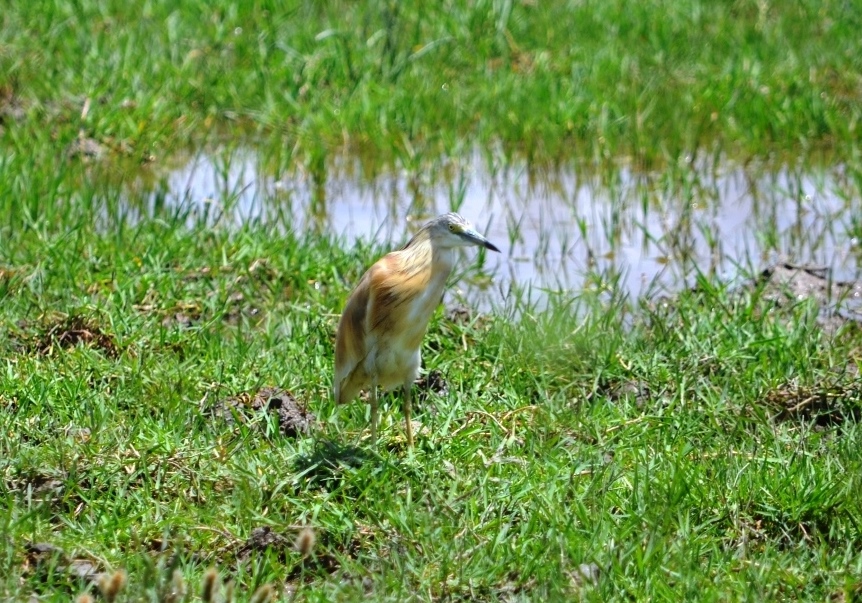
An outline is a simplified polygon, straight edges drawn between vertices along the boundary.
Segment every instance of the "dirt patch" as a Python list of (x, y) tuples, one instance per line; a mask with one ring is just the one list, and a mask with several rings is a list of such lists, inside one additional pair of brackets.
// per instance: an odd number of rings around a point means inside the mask
[[(189, 303), (184, 302), (160, 311), (154, 304), (138, 304), (135, 309), (145, 314), (159, 313), (162, 317), (161, 325), (166, 328), (187, 329), (201, 322), (204, 317), (204, 310), (200, 304), (195, 302)], [(261, 309), (247, 300), (246, 295), (242, 292), (236, 291), (229, 295), (223, 304), (223, 310), (218, 314), (224, 322), (231, 325), (238, 325), (242, 319), (253, 319), (261, 315)]]
[(106, 154), (106, 147), (96, 139), (85, 135), (82, 131), (78, 136), (66, 149), (66, 155), (70, 158), (79, 158), (85, 161), (89, 161), (101, 159)]
[(800, 418), (806, 420), (812, 420), (818, 425), (827, 426), (840, 423), (849, 418), (859, 420), (862, 416), (862, 382), (857, 377), (848, 382), (836, 379), (831, 383), (826, 382), (808, 386), (788, 384), (768, 392), (764, 399), (765, 404), (773, 411), (773, 418), (780, 421)]
[(178, 302), (166, 307), (160, 307), (156, 302), (156, 292), (150, 291), (141, 302), (132, 306), (135, 310), (147, 316), (161, 317), (160, 325), (167, 329), (175, 328), (182, 329), (187, 329), (200, 321), (202, 317), (202, 309), (200, 304), (196, 302)]
[(237, 562), (244, 563), (257, 556), (257, 554), (267, 551), (273, 551), (277, 552), (279, 560), (284, 563), (294, 548), (292, 539), (285, 535), (275, 532), (268, 526), (254, 528), (248, 538), (235, 552), (235, 557)]
[(261, 310), (253, 304), (247, 300), (246, 295), (242, 292), (236, 291), (228, 296), (223, 316), (225, 321), (229, 324), (236, 325), (244, 318), (252, 319), (260, 316)]
[(862, 283), (836, 281), (832, 279), (830, 270), (826, 267), (806, 265), (800, 265), (784, 262), (767, 268), (760, 274), (759, 281), (765, 288), (764, 295), (767, 299), (771, 299), (780, 304), (808, 298), (813, 298), (824, 306), (847, 298), (862, 299)]
[(201, 310), (198, 304), (182, 304), (168, 310), (162, 320), (161, 325), (166, 328), (173, 328), (186, 329), (191, 327), (201, 319)]
[[(275, 552), (282, 563), (286, 562), (300, 550), (297, 544), (297, 534), (291, 532), (283, 534), (274, 531), (268, 526), (261, 526), (253, 529), (247, 540), (235, 550), (235, 560), (240, 563), (245, 563), (254, 559), (262, 552), (271, 551)], [(314, 566), (316, 569), (331, 573), (338, 569), (339, 565), (336, 559), (330, 555), (319, 551), (315, 554), (315, 550), (311, 549), (305, 552), (305, 559), (298, 565)]]
[(762, 288), (764, 299), (772, 301), (779, 307), (789, 306), (807, 299), (815, 300), (822, 310), (818, 320), (820, 326), (829, 333), (834, 333), (849, 321), (862, 321), (862, 283), (856, 282), (834, 280), (830, 269), (826, 267), (794, 264), (787, 262), (782, 262), (765, 269), (755, 280), (754, 285)]
[(162, 327), (188, 328), (204, 320), (217, 319), (232, 325), (238, 324), (244, 319), (253, 319), (261, 317), (267, 296), (271, 293), (277, 276), (263, 260), (256, 260), (246, 269), (230, 266), (190, 268), (176, 266), (168, 267), (175, 272), (184, 285), (183, 300), (162, 300), (154, 290), (150, 290), (134, 308), (143, 314), (160, 316)]
[(862, 600), (862, 581), (851, 578), (845, 581), (845, 585), (831, 594), (828, 600), (832, 603), (857, 603)]
[(80, 345), (97, 350), (111, 358), (116, 358), (122, 352), (113, 335), (105, 332), (90, 319), (75, 315), (44, 318), (35, 323), (27, 320), (20, 320), (9, 331), (9, 340), (15, 352), (49, 356), (57, 349), (68, 349)]
[[(253, 528), (246, 541), (235, 541), (220, 549), (216, 556), (221, 564), (238, 568), (253, 562), (265, 553), (274, 554), (281, 564), (292, 564), (292, 568), (287, 578), (286, 588), (290, 591), (296, 591), (303, 582), (313, 581), (315, 577), (334, 574), (341, 567), (338, 559), (328, 551), (332, 549), (340, 550), (344, 555), (355, 557), (361, 542), (355, 538), (349, 539), (346, 546), (342, 546), (327, 534), (318, 537), (314, 530), (292, 526), (285, 532), (278, 532), (267, 526)], [(306, 542), (310, 533), (310, 543)], [(317, 543), (320, 538), (324, 543)]]
[(9, 84), (0, 86), (0, 126), (22, 121), (26, 116), (26, 110), (22, 101), (17, 95), (13, 86)]
[(5, 287), (9, 287), (14, 278), (17, 276), (21, 269), (7, 266), (5, 267), (0, 267), (0, 285)]
[(444, 316), (447, 321), (459, 324), (466, 324), (472, 321), (474, 314), (473, 310), (469, 307), (462, 304), (458, 304), (447, 308), (444, 313)]
[(0, 481), (0, 496), (7, 494), (14, 500), (41, 507), (40, 511), (47, 511), (47, 519), (52, 525), (62, 524), (69, 515), (77, 516), (88, 506), (88, 502), (82, 498), (82, 493), (102, 495), (101, 487), (97, 492), (93, 481), (86, 475), (76, 473), (71, 479), (65, 470), (46, 468), (42, 470), (32, 470), (13, 473)]
[(431, 394), (443, 397), (447, 396), (449, 391), (449, 386), (447, 381), (439, 370), (433, 370), (421, 377), (414, 382), (418, 389), (416, 398), (417, 402), (422, 403), (428, 399)]
[(64, 575), (68, 578), (70, 587), (81, 582), (94, 586), (107, 577), (96, 561), (84, 558), (79, 558), (67, 555), (61, 548), (47, 543), (37, 543), (27, 542), (24, 547), (23, 572), (25, 576), (34, 576), (40, 581), (46, 581), (53, 575), (52, 584), (56, 584), (56, 575)]
[(236, 421), (261, 426), (260, 416), (267, 414), (276, 415), (279, 432), (284, 436), (294, 438), (307, 435), (317, 427), (317, 418), (288, 391), (275, 387), (264, 387), (254, 394), (244, 393), (230, 397), (218, 402), (205, 412), (211, 416), (218, 417), (233, 425)]
[(11, 493), (17, 493), (21, 496), (27, 496), (33, 503), (50, 503), (61, 500), (65, 493), (65, 476), (58, 474), (53, 475), (37, 474), (31, 474), (10, 478), (5, 483), (5, 489)]
[(472, 308), (463, 304), (456, 304), (446, 308), (444, 312), (444, 317), (446, 321), (459, 325), (472, 325), (479, 328), (483, 328), (489, 324), (491, 319), (488, 315), (476, 311)]
[(119, 355), (120, 350), (113, 336), (106, 333), (99, 327), (86, 318), (79, 316), (70, 316), (49, 323), (44, 328), (44, 334), (32, 345), (36, 352), (42, 355), (51, 355), (55, 348), (67, 349), (81, 345), (99, 350), (107, 356), (113, 358)]
[[(643, 407), (650, 399), (650, 392), (647, 384), (641, 380), (621, 378), (601, 382), (595, 391), (595, 395), (601, 397), (605, 397), (614, 402), (626, 401), (630, 400), (635, 402), (636, 406), (639, 408)], [(589, 396), (592, 398), (593, 394)]]

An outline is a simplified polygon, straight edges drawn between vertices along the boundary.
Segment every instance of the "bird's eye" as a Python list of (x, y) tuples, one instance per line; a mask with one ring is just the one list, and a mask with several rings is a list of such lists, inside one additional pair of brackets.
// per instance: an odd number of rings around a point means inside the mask
[(450, 224), (449, 227), (450, 232), (454, 232), (455, 231), (455, 227), (454, 224)]

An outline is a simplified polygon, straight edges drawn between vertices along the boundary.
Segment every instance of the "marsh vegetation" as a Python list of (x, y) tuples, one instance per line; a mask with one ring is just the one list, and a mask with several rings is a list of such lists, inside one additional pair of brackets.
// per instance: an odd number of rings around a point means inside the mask
[[(87, 591), (126, 600), (266, 599), (305, 600), (858, 600), (862, 589), (862, 447), (858, 326), (862, 86), (862, 10), (851, 2), (513, 2), (121, 2), (114, 0), (8, 1), (0, 15), (0, 572), (4, 598), (65, 601)], [(366, 267), (429, 216), (459, 209), (504, 250), (500, 257), (465, 255), (455, 285), (429, 326), (422, 383), (416, 389), (417, 450), (405, 451), (397, 402), (384, 407), (379, 448), (368, 447), (363, 405), (336, 409), (330, 399), (334, 328), (345, 297)]]

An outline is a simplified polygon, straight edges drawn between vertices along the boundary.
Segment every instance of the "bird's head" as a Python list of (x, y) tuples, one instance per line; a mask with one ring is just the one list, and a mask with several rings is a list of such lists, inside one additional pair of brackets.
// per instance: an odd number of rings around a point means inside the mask
[(483, 247), (499, 253), (499, 249), (479, 233), (475, 229), (467, 220), (455, 213), (448, 213), (440, 216), (431, 221), (426, 227), (433, 244), (446, 248), (477, 246)]

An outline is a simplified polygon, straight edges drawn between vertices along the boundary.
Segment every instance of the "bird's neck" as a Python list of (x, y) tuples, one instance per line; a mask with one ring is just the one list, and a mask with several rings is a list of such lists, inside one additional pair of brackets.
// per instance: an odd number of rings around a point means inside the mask
[(417, 258), (423, 258), (418, 263), (432, 268), (432, 279), (438, 287), (444, 286), (457, 260), (457, 252), (454, 248), (435, 245), (432, 241), (427, 231), (422, 230), (401, 250)]
[(457, 258), (456, 252), (454, 248), (443, 248), (432, 246), (432, 265), (435, 266), (435, 272), (442, 273), (444, 281), (449, 276), (453, 268)]

